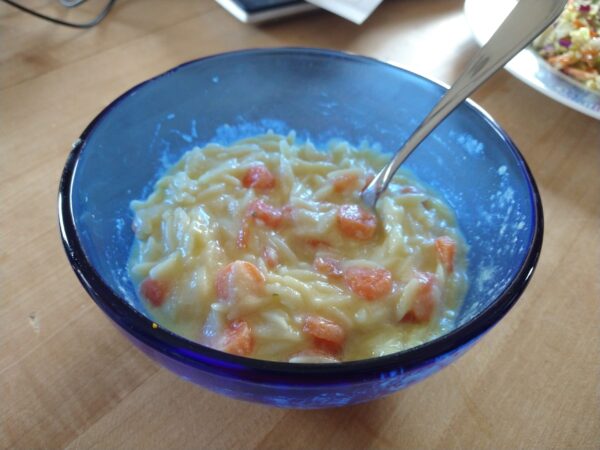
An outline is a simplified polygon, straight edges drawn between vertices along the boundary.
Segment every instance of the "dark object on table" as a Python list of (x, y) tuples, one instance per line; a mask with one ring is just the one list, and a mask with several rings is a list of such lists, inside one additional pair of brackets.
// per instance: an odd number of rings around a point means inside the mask
[(239, 20), (245, 23), (258, 23), (289, 16), (316, 9), (316, 6), (301, 0), (215, 0), (223, 7)]

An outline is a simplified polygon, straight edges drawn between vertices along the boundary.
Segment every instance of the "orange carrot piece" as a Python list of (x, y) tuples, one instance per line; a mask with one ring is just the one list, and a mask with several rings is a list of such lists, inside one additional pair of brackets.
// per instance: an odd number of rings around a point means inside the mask
[(252, 292), (257, 293), (263, 288), (265, 281), (264, 275), (261, 272), (255, 265), (249, 262), (240, 260), (236, 260), (220, 269), (217, 273), (216, 278), (216, 292), (219, 299), (228, 301), (235, 300), (232, 296), (234, 295), (236, 286), (243, 284), (249, 288)]
[(168, 285), (164, 282), (148, 277), (141, 283), (140, 287), (140, 291), (143, 297), (147, 299), (150, 304), (154, 307), (159, 307), (163, 305), (166, 299), (169, 290)]
[(313, 266), (315, 270), (329, 277), (335, 278), (339, 278), (343, 277), (343, 271), (340, 265), (340, 261), (334, 258), (326, 256), (317, 256), (313, 262)]
[(275, 178), (268, 168), (263, 164), (259, 164), (249, 168), (246, 172), (242, 180), (242, 184), (245, 188), (268, 189), (274, 188), (276, 183)]
[(282, 211), (281, 209), (268, 204), (259, 199), (260, 200), (254, 200), (249, 206), (247, 212), (247, 216), (251, 218), (255, 221), (261, 221), (265, 225), (271, 228), (277, 228), (281, 224), (283, 217)]
[(347, 173), (335, 177), (332, 181), (333, 191), (337, 193), (342, 193), (350, 190), (357, 186), (358, 180), (358, 175), (355, 173)]
[(585, 81), (593, 79), (595, 76), (593, 73), (571, 67), (567, 67), (563, 69), (563, 71), (574, 78), (580, 81)]
[(420, 283), (420, 287), (417, 293), (417, 295), (408, 313), (403, 317), (402, 322), (419, 323), (424, 323), (429, 321), (432, 317), (438, 304), (439, 299), (436, 294), (435, 290), (439, 288), (437, 279), (434, 274), (427, 272), (416, 272), (415, 276)]
[(343, 328), (336, 323), (320, 316), (314, 315), (308, 315), (305, 319), (303, 327), (303, 331), (313, 337), (314, 344), (319, 349), (332, 354), (336, 354), (340, 352), (346, 339), (346, 334)]
[(360, 267), (356, 266), (347, 268), (344, 274), (344, 280), (351, 291), (363, 299), (370, 301), (382, 298), (388, 295), (392, 290), (393, 285), (391, 272), (386, 269), (382, 268)]
[(284, 218), (282, 209), (270, 205), (259, 199), (256, 199), (250, 203), (244, 217), (237, 237), (236, 244), (238, 248), (243, 249), (247, 247), (250, 239), (250, 221), (259, 222), (270, 228), (278, 228), (281, 224)]
[(377, 221), (376, 216), (357, 205), (346, 204), (340, 207), (337, 213), (337, 224), (340, 230), (345, 236), (358, 240), (369, 240), (374, 236), (376, 229)]
[(456, 251), (456, 241), (448, 236), (440, 236), (435, 241), (435, 247), (440, 261), (448, 273), (452, 273), (454, 268), (454, 263)]
[(220, 345), (217, 347), (226, 352), (240, 356), (247, 356), (252, 353), (254, 346), (254, 337), (251, 329), (246, 321), (242, 320), (236, 320), (229, 323), (221, 339)]
[(577, 60), (575, 57), (569, 54), (561, 54), (563, 55), (558, 55), (548, 58), (548, 62), (555, 67), (559, 69), (562, 69), (575, 63)]

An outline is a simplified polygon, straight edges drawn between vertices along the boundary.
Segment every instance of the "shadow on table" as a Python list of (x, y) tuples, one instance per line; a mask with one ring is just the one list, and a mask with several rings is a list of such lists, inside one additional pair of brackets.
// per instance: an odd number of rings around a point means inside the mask
[[(321, 410), (289, 410), (257, 446), (257, 448), (285, 448), (289, 450), (296, 448), (318, 448), (337, 449), (396, 448), (402, 447), (402, 434), (395, 430), (391, 434), (384, 431), (392, 419), (398, 420), (396, 409), (401, 402), (403, 394), (399, 393), (389, 397), (371, 402), (347, 407)], [(290, 430), (293, 430), (294, 436), (290, 438)]]

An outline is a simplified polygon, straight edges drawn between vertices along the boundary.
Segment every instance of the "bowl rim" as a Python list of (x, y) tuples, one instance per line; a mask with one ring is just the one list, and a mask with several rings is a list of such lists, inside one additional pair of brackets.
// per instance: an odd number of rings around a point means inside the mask
[(523, 156), (506, 132), (498, 125), (486, 111), (470, 99), (465, 100), (466, 105), (481, 117), (501, 139), (516, 158), (527, 182), (533, 210), (534, 227), (527, 253), (514, 278), (488, 306), (461, 326), (437, 338), (406, 350), (374, 358), (328, 364), (279, 362), (254, 359), (225, 353), (186, 339), (158, 325), (133, 307), (107, 285), (86, 256), (76, 228), (72, 205), (72, 193), (74, 177), (88, 137), (103, 118), (123, 100), (147, 84), (158, 80), (193, 64), (200, 64), (212, 59), (257, 54), (316, 56), (326, 56), (385, 66), (413, 75), (446, 89), (446, 85), (396, 64), (370, 57), (329, 49), (298, 47), (277, 47), (239, 50), (210, 55), (186, 62), (134, 86), (115, 99), (92, 120), (73, 145), (65, 164), (59, 185), (58, 200), (58, 219), (61, 238), (70, 264), (83, 287), (101, 309), (128, 334), (145, 345), (181, 363), (227, 377), (251, 379), (257, 382), (278, 382), (289, 383), (293, 377), (298, 377), (302, 383), (335, 384), (352, 380), (378, 378), (385, 372), (395, 373), (430, 363), (474, 341), (498, 322), (518, 300), (531, 278), (540, 256), (543, 238), (544, 222), (541, 198), (533, 176)]

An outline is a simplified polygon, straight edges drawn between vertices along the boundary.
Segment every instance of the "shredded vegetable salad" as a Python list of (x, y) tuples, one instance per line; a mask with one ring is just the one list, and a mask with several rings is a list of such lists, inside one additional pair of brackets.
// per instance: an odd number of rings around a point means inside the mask
[(599, 12), (600, 0), (570, 0), (558, 20), (536, 39), (533, 45), (540, 55), (554, 67), (580, 82), (590, 89), (600, 91), (600, 16)]

